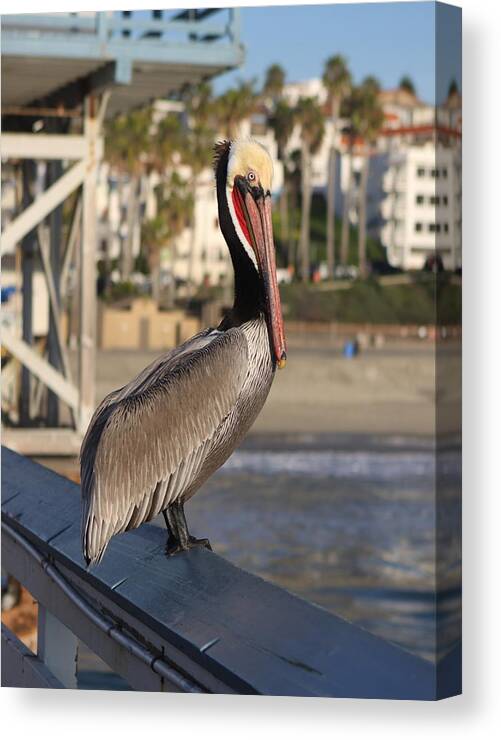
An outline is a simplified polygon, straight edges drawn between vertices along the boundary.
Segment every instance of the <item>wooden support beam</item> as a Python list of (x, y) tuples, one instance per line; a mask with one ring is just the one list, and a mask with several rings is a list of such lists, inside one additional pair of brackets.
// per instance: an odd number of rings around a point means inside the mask
[(49, 246), (47, 239), (41, 228), (38, 228), (38, 237), (41, 259), (48, 290), (50, 307), (54, 317), (54, 327), (56, 334), (58, 345), (58, 350), (61, 356), (64, 376), (71, 382), (72, 378), (71, 369), (65, 343), (61, 331), (61, 312), (51, 265), (50, 263)]
[[(46, 279), (51, 278), (52, 295), (49, 304), (49, 323), (47, 339), (48, 345), (48, 362), (60, 372), (63, 365), (63, 352), (62, 348), (59, 305), (60, 305), (60, 272), (62, 237), (62, 205), (58, 205), (50, 214), (48, 219), (49, 229), (49, 248), (44, 267)], [(47, 422), (49, 426), (57, 427), (59, 423), (59, 400), (56, 394), (49, 390), (47, 397)], [(62, 175), (63, 169), (61, 160), (54, 160), (47, 163), (47, 183), (49, 187), (56, 183)], [(68, 362), (63, 375), (68, 376), (69, 364)]]
[(4, 427), (2, 431), (2, 440), (5, 445), (16, 452), (30, 457), (37, 456), (74, 457), (78, 456), (82, 440), (82, 436), (74, 430), (66, 428), (27, 428), (29, 429)]
[(3, 133), (0, 150), (3, 159), (65, 160), (74, 160), (85, 159), (88, 155), (88, 144), (84, 136), (67, 134), (39, 134), (17, 133)]
[(78, 194), (74, 210), (72, 216), (71, 224), (64, 254), (61, 270), (61, 296), (64, 300), (66, 296), (68, 287), (68, 277), (69, 269), (71, 265), (81, 232), (82, 199), (80, 194)]
[(2, 659), (1, 664), (1, 681), (2, 687), (19, 688), (64, 688), (63, 684), (52, 674), (48, 667), (7, 628), (2, 623), (1, 632)]
[[(36, 235), (33, 230), (26, 233), (21, 244), (22, 290), (22, 339), (28, 345), (33, 345), (33, 277), (36, 242)], [(31, 418), (31, 377), (27, 366), (21, 366), (21, 384), (19, 402), (19, 420), (22, 425), (29, 426)], [(29, 160), (22, 162), (22, 204), (24, 209), (28, 209), (33, 201), (32, 193), (33, 183), (36, 174), (35, 163)]]
[(74, 410), (78, 412), (79, 398), (77, 388), (67, 380), (44, 359), (24, 341), (18, 338), (9, 330), (4, 328), (2, 335), (2, 339), (4, 347), (37, 377), (44, 382), (45, 385), (52, 390), (66, 403)]
[(84, 130), (88, 141), (91, 155), (87, 165), (82, 190), (82, 232), (80, 266), (80, 334), (79, 357), (79, 384), (80, 393), (79, 426), (80, 431), (85, 431), (90, 421), (95, 405), (96, 320), (96, 266), (95, 261), (97, 234), (96, 211), (96, 187), (98, 156), (97, 142), (99, 131), (99, 115), (96, 98), (89, 96), (85, 102)]
[(55, 208), (64, 201), (66, 197), (78, 187), (88, 175), (87, 169), (88, 165), (87, 161), (81, 161), (74, 165), (49, 188), (45, 191), (15, 219), (9, 223), (2, 234), (2, 254), (10, 250), (27, 234), (32, 230)]
[(38, 629), (37, 650), (39, 658), (54, 677), (59, 680), (64, 688), (77, 688), (77, 661), (78, 641), (75, 635), (42, 604), (38, 605)]
[[(71, 368), (66, 343), (62, 334), (60, 304), (60, 299), (57, 293), (52, 268), (50, 261), (49, 246), (46, 236), (43, 232), (41, 227), (38, 228), (38, 239), (42, 264), (47, 285), (52, 323), (51, 327), (54, 333), (56, 356), (61, 361), (64, 377), (71, 383), (73, 382)], [(48, 423), (49, 427), (53, 427), (57, 426), (59, 413), (58, 412), (58, 395), (51, 391), (48, 400)], [(75, 411), (70, 408), (71, 417), (73, 426), (76, 426), (76, 420)], [(56, 365), (51, 357), (49, 345), (49, 354), (48, 361), (52, 366)], [(57, 414), (51, 413), (51, 402), (55, 408)], [(40, 404), (40, 387), (38, 390), (38, 408)], [(48, 338), (50, 340), (50, 332)], [(55, 369), (59, 369), (57, 365)]]

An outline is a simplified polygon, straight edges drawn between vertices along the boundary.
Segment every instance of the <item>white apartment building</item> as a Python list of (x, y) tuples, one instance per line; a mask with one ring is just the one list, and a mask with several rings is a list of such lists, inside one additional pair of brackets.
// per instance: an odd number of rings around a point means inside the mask
[[(384, 129), (371, 154), (367, 195), (368, 233), (380, 238), (386, 249), (389, 263), (404, 270), (421, 269), (429, 255), (440, 254), (445, 268), (454, 270), (461, 266), (461, 157), (460, 142), (461, 120), (461, 99), (457, 94), (436, 110), (405, 90), (381, 90), (380, 99), (385, 115)], [(332, 131), (330, 120), (326, 118), (324, 141), (312, 161), (312, 182), (316, 191), (325, 192), (327, 184), (327, 168)], [(336, 214), (341, 217), (348, 185), (349, 163), (346, 137), (338, 133), (335, 146), (339, 152), (336, 195)], [(293, 105), (302, 96), (313, 96), (323, 105), (328, 97), (320, 79), (286, 85), (286, 96)], [(363, 160), (355, 148), (353, 161), (354, 182), (349, 211), (351, 224), (356, 224), (358, 219), (357, 191)], [(288, 145), (291, 150), (300, 148), (300, 132), (297, 127)]]
[(422, 146), (412, 146), (404, 150), (400, 149), (390, 155), (388, 170), (384, 175), (383, 182), (386, 195), (382, 203), (382, 211), (385, 222), (380, 238), (387, 248), (388, 260), (392, 265), (409, 269), (421, 269), (427, 257), (439, 254), (446, 269), (454, 270), (461, 266), (461, 167), (459, 153), (453, 148), (429, 142)]

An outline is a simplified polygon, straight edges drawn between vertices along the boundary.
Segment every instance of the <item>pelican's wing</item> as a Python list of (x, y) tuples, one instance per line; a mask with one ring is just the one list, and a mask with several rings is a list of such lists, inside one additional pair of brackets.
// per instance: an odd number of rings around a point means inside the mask
[(203, 332), (175, 350), (158, 359), (125, 387), (109, 395), (96, 410), (82, 445), (81, 457), (82, 513), (82, 541), (84, 556), (88, 562), (99, 561), (112, 535), (138, 526), (154, 517), (178, 496), (195, 477), (204, 459), (203, 453), (217, 429), (234, 407), (247, 372), (248, 346), (245, 337), (237, 328), (225, 332), (213, 331)]

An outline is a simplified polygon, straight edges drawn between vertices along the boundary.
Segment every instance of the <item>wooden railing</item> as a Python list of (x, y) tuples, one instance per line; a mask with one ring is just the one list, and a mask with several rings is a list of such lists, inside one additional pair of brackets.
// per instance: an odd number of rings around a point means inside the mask
[(167, 559), (164, 554), (165, 531), (150, 524), (114, 539), (99, 567), (86, 569), (80, 550), (80, 506), (78, 485), (3, 447), (2, 462), (2, 568), (23, 584), (38, 602), (38, 648), (35, 656), (8, 630), (2, 626), (2, 682), (3, 686), (40, 687), (76, 687), (76, 642), (80, 640), (135, 689), (154, 691), (419, 699), (434, 699), (459, 693), (457, 654), (448, 657), (447, 662), (437, 667), (261, 579), (239, 569), (212, 552), (196, 550)]

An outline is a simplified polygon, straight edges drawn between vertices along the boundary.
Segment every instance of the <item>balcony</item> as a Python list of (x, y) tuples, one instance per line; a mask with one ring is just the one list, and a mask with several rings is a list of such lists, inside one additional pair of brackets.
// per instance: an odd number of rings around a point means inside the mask
[(147, 104), (152, 99), (165, 96), (186, 84), (193, 84), (240, 65), (243, 60), (243, 50), (239, 36), (239, 9), (211, 9), (176, 12), (166, 10), (163, 17), (147, 17), (146, 13), (127, 16), (113, 12), (8, 15), (2, 17), (2, 102), (5, 112), (18, 107), (37, 104), (74, 106), (90, 91), (114, 84), (114, 88), (107, 112), (109, 116), (125, 110)]

